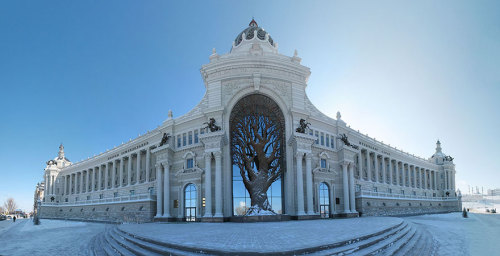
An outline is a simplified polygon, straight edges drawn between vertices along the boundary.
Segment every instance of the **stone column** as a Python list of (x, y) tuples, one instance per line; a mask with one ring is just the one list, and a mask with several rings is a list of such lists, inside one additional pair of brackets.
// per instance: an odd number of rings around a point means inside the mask
[[(80, 194), (83, 193), (83, 172), (81, 172), (80, 179), (80, 190), (79, 192)], [(88, 169), (87, 172), (88, 174)]]
[(216, 171), (215, 182), (215, 196), (216, 206), (215, 213), (214, 217), (223, 217), (222, 208), (222, 195), (222, 178), (221, 157), (221, 152), (216, 152), (214, 153), (215, 159), (215, 167)]
[(303, 183), (302, 162), (302, 160), (304, 153), (296, 153), (296, 163), (297, 167), (296, 178), (297, 185), (296, 190), (297, 188), (297, 215), (305, 215), (304, 208), (304, 202)]
[(360, 180), (364, 179), (364, 173), (363, 166), (364, 164), (362, 151), (360, 151), (359, 156), (359, 178)]
[(211, 160), (212, 154), (210, 153), (205, 153), (205, 206), (205, 213), (204, 218), (209, 218), (213, 216), (212, 213), (212, 183), (211, 164)]
[(427, 169), (424, 169), (424, 189), (427, 190), (428, 189), (427, 182)]
[(127, 168), (127, 181), (128, 179), (127, 186), (133, 185), (132, 184), (132, 155), (131, 153), (128, 157)]
[(44, 190), (47, 191), (46, 193), (48, 194), (48, 185), (49, 187), (48, 182), (48, 174), (46, 174), (44, 175), (45, 181), (45, 186)]
[(71, 195), (72, 193), (72, 188), (73, 184), (72, 177), (73, 174), (70, 174), (69, 177), (69, 190), (68, 194)]
[(422, 186), (422, 180), (421, 173), (421, 169), (420, 167), (416, 167), (419, 169), (417, 169), (418, 183), (419, 181), (418, 188), (420, 188), (421, 190)]
[(385, 157), (383, 155), (381, 159), (382, 165), (382, 183), (387, 183), (387, 170), (385, 161)]
[(98, 168), (97, 175), (98, 173), (97, 189), (97, 191), (100, 191), (102, 188), (102, 181), (103, 169), (103, 165), (100, 165)]
[(389, 158), (388, 160), (389, 168), (389, 177), (390, 181), (389, 184), (393, 185), (393, 176), (394, 168), (393, 166), (392, 159)]
[(124, 177), (123, 177), (125, 165), (125, 159), (123, 156), (120, 160), (119, 176), (120, 180), (119, 181), (119, 186), (117, 187), (123, 187), (124, 183)]
[(92, 170), (92, 185), (91, 183), (92, 189), (90, 190), (95, 191), (96, 191), (96, 174), (98, 170), (98, 167), (94, 167)]
[(434, 186), (435, 188), (433, 189), (438, 190), (438, 183), (437, 182), (438, 176), (436, 171), (434, 171)]
[(343, 181), (344, 207), (344, 213), (350, 213), (350, 200), (349, 195), (348, 176), (348, 164), (349, 163), (346, 162), (342, 163), (343, 171)]
[(308, 215), (312, 215), (314, 214), (313, 203), (313, 184), (312, 177), (311, 158), (312, 158), (311, 154), (306, 154), (306, 188), (307, 208), (307, 213)]
[(354, 179), (354, 174), (353, 165), (351, 162), (349, 165), (349, 181), (350, 207), (350, 212), (352, 213), (356, 213), (355, 204), (355, 189), (354, 184), (355, 180)]
[(164, 170), (164, 184), (163, 188), (164, 194), (164, 198), (163, 203), (164, 201), (163, 209), (164, 209), (163, 213), (163, 217), (167, 218), (171, 217), (170, 212), (170, 164), (169, 162), (165, 162), (164, 164), (163, 162)]
[(136, 179), (136, 184), (139, 184), (140, 182), (140, 169), (141, 165), (140, 164), (141, 157), (141, 153), (140, 149), (137, 153), (137, 162)]
[(111, 187), (113, 190), (116, 186), (115, 181), (116, 183), (116, 171), (118, 163), (118, 161), (116, 160), (114, 161), (113, 162), (111, 172), (111, 177), (112, 177), (111, 183)]
[(109, 164), (107, 161), (105, 165), (104, 183), (104, 190), (107, 190), (108, 189), (109, 177)]
[(395, 161), (395, 165), (396, 181), (396, 185), (400, 186), (398, 185), (400, 185), (399, 170), (399, 165), (397, 160)]
[(405, 165), (402, 161), (401, 165), (402, 163), (402, 175), (403, 187), (406, 187), (407, 186), (406, 179), (407, 177), (405, 167)]
[(150, 180), (150, 148), (148, 147), (146, 151), (146, 161), (145, 165), (146, 171), (146, 182), (149, 182)]
[(162, 165), (159, 163), (157, 163), (156, 166), (156, 178), (157, 184), (156, 188), (157, 200), (157, 212), (156, 217), (158, 218), (162, 216), (163, 204), (163, 189), (162, 170)]
[[(86, 170), (85, 185), (85, 191), (89, 191), (93, 189), (91, 189), (90, 178), (90, 169), (88, 169)], [(82, 173), (82, 181), (83, 179), (83, 171)]]
[(366, 153), (367, 167), (367, 175), (368, 181), (372, 181), (372, 173), (371, 158), (370, 153), (367, 149)]

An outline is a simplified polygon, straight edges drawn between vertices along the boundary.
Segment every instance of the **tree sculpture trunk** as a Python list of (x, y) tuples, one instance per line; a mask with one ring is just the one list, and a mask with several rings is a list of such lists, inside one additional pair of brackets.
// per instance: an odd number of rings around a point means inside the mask
[(268, 199), (267, 192), (272, 183), (281, 178), (282, 172), (283, 133), (284, 127), (284, 123), (282, 115), (279, 109), (275, 103), (267, 97), (260, 95), (251, 95), (243, 99), (234, 107), (231, 117), (231, 141), (232, 159), (233, 165), (238, 167), (246, 189), (250, 195), (251, 201), (251, 205), (246, 214), (249, 215), (264, 215), (275, 214)]

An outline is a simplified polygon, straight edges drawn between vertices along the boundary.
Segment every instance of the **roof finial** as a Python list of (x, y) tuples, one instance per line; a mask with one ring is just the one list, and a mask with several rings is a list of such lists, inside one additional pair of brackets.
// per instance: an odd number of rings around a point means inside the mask
[(256, 21), (255, 21), (253, 17), (252, 18), (252, 19), (250, 23), (249, 24), (250, 27), (258, 27), (258, 25)]

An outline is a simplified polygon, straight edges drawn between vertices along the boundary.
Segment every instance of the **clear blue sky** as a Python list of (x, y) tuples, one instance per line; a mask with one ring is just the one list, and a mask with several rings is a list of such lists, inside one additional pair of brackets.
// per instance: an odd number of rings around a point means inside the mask
[(444, 152), (455, 157), (458, 185), (467, 190), (467, 184), (489, 187), (500, 187), (499, 163), (500, 89), (500, 1), (364, 1), (360, 2), (308, 1), (199, 1), (175, 4), (164, 1), (2, 1), (0, 9), (0, 204), (11, 195), (27, 210), (31, 207), (35, 185), (41, 180), (46, 161), (55, 157), (60, 143), (64, 143), (67, 157), (74, 162), (101, 152), (156, 127), (166, 118), (170, 108), (176, 117), (184, 114), (197, 104), (205, 92), (199, 70), (215, 47), (219, 53), (228, 52), (236, 35), (247, 26), (252, 17), (271, 34), (283, 54), (292, 55), (295, 48), (312, 72), (307, 90), (309, 97), (320, 110), (333, 117), (338, 109), (348, 124), (366, 134), (420, 156), (427, 157), (433, 154), (436, 139), (441, 139)]

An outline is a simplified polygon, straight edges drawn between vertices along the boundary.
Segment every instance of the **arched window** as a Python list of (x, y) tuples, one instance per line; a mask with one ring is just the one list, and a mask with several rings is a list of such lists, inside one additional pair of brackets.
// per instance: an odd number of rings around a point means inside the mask
[(184, 199), (185, 215), (186, 221), (196, 221), (196, 208), (197, 192), (196, 187), (195, 185), (191, 183), (186, 186), (184, 190)]
[(323, 182), (319, 184), (319, 198), (320, 210), (320, 214), (322, 218), (327, 218), (329, 217), (330, 209), (329, 190), (329, 188), (327, 184)]

